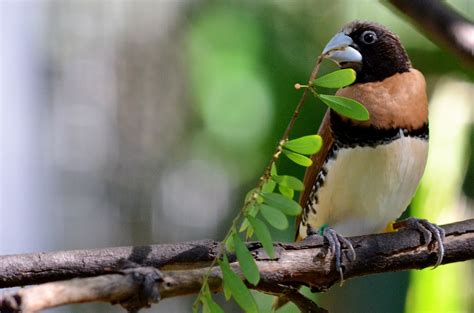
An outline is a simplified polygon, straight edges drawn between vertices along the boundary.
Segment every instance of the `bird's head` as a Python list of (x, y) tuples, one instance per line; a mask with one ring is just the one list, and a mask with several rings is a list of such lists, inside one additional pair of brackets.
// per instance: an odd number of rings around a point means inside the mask
[(407, 71), (411, 68), (411, 64), (407, 54), (398, 37), (398, 36), (385, 27), (376, 23), (361, 21), (354, 21), (344, 26), (342, 30), (333, 37), (328, 43), (323, 51), (327, 58), (335, 62), (342, 68), (353, 68), (357, 73), (357, 83), (380, 81), (397, 73), (402, 73)]

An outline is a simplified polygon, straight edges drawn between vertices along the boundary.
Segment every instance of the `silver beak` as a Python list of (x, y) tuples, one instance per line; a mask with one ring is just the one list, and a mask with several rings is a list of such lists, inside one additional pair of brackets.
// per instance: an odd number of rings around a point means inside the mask
[(342, 32), (339, 32), (331, 39), (323, 50), (323, 54), (326, 54), (326, 58), (330, 59), (339, 65), (341, 63), (362, 63), (362, 56), (359, 51), (350, 46), (354, 43), (351, 37)]

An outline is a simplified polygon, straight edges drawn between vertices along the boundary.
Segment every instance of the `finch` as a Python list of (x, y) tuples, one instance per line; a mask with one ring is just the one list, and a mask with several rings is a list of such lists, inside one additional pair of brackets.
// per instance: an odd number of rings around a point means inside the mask
[[(353, 99), (363, 104), (370, 113), (369, 121), (351, 120), (329, 109), (326, 113), (318, 133), (323, 139), (323, 149), (312, 156), (313, 164), (306, 172), (304, 181), (305, 189), (299, 200), (304, 211), (297, 221), (297, 241), (317, 233), (322, 234), (328, 241), (330, 250), (334, 253), (336, 269), (343, 278), (342, 247), (349, 248), (350, 257), (355, 258), (355, 253), (350, 242), (345, 237), (383, 232), (387, 225), (399, 218), (409, 205), (423, 174), (427, 160), (429, 136), (428, 119), (428, 105), (424, 75), (413, 67), (409, 58), (397, 35), (382, 25), (370, 22), (356, 21), (348, 24), (328, 42), (322, 54), (343, 68), (353, 68), (358, 76), (353, 84), (337, 91), (336, 95)], [(444, 232), (441, 228), (424, 220), (411, 218), (403, 224), (422, 231), (428, 244), (433, 238), (438, 244), (436, 266), (442, 262)]]

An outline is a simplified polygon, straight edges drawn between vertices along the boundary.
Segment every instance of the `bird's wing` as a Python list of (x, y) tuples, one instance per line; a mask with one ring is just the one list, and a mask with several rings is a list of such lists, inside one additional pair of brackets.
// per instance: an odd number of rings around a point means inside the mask
[[(318, 174), (321, 170), (323, 166), (328, 154), (331, 150), (334, 143), (334, 139), (331, 132), (330, 123), (330, 111), (328, 108), (319, 129), (318, 133), (322, 138), (323, 144), (321, 150), (317, 153), (311, 156), (313, 163), (306, 171), (304, 179), (305, 190), (301, 193), (299, 202), (303, 209), (303, 215), (313, 185), (316, 181)], [(296, 218), (296, 241), (301, 240), (299, 233), (299, 228), (302, 218), (302, 214)]]

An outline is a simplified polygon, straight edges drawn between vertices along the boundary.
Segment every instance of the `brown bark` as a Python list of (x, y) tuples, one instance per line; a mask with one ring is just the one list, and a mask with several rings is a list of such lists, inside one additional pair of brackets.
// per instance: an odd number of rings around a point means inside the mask
[(388, 0), (392, 5), (410, 18), (413, 23), (433, 41), (454, 54), (465, 64), (474, 67), (474, 41), (473, 37), (474, 29), (474, 24), (457, 12), (444, 1), (434, 0)]
[[(67, 281), (50, 283), (20, 290), (15, 293), (0, 297), (0, 309), (5, 310), (31, 312), (41, 309), (71, 303), (102, 301), (121, 304), (133, 311), (165, 298), (191, 294), (199, 292), (202, 278), (210, 262), (220, 248), (219, 243), (209, 240), (171, 245), (154, 245), (142, 247), (125, 247), (90, 250), (7, 256), (0, 257), (0, 280), (3, 287), (26, 285), (34, 283), (87, 276), (99, 276), (91, 278), (78, 278)], [(322, 237), (310, 241), (292, 244), (276, 243), (277, 259), (269, 259), (258, 242), (247, 244), (256, 259), (261, 276), (260, 284), (252, 288), (266, 292), (278, 294), (283, 293), (301, 306), (309, 305), (294, 288), (303, 285), (309, 285), (316, 291), (323, 291), (338, 282), (339, 275), (335, 270), (332, 255), (328, 254)], [(345, 260), (345, 279), (376, 273), (426, 268), (436, 262), (436, 248), (433, 252), (425, 245), (421, 234), (413, 230), (401, 230), (400, 232), (354, 237), (350, 238), (358, 258), (354, 261)], [(474, 219), (442, 226), (446, 231), (444, 264), (474, 259)], [(221, 279), (219, 267), (214, 267), (211, 272), (209, 283), (211, 289), (216, 292), (221, 289)], [(231, 266), (240, 274), (238, 263), (234, 262)], [(131, 264), (135, 267), (121, 270), (124, 264)], [(315, 305), (312, 312), (324, 312)]]

